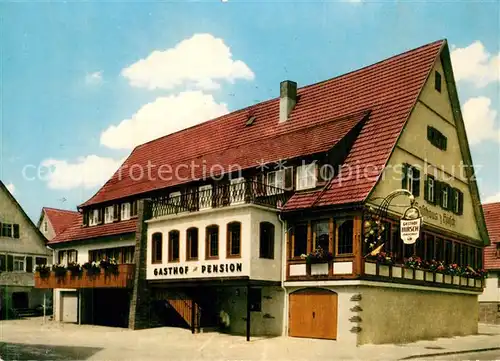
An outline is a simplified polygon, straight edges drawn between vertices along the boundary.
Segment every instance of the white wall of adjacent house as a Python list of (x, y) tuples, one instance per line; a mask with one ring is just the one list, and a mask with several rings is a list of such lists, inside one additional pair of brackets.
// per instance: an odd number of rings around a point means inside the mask
[(485, 286), (483, 292), (479, 297), (479, 302), (500, 302), (500, 272), (489, 272), (487, 278), (485, 278)]
[[(135, 246), (135, 242), (134, 235), (129, 235), (127, 236), (122, 236), (122, 237), (110, 240), (109, 239), (105, 239), (101, 241), (93, 241), (88, 243), (78, 244), (77, 245), (70, 243), (54, 250), (54, 263), (57, 263), (58, 259), (58, 253), (61, 252), (71, 250), (77, 250), (77, 258), (76, 263), (82, 264), (89, 261), (89, 251), (94, 250), (106, 249), (111, 248), (131, 246)], [(66, 260), (62, 263), (67, 263), (67, 258)]]
[[(147, 280), (203, 278), (238, 277), (247, 276), (253, 279), (279, 281), (281, 273), (281, 226), (275, 212), (259, 206), (246, 204), (242, 204), (225, 208), (209, 209), (193, 213), (181, 213), (177, 215), (160, 217), (148, 221), (147, 232), (148, 241), (147, 252)], [(274, 259), (260, 259), (259, 254), (259, 228), (262, 221), (271, 223), (275, 226), (274, 251)], [(228, 233), (227, 225), (232, 222), (241, 222), (241, 253), (239, 257), (228, 257), (227, 252)], [(207, 258), (206, 239), (206, 227), (217, 224), (219, 231), (219, 254), (217, 259)], [(193, 227), (198, 228), (198, 260), (187, 260), (187, 230)], [(169, 262), (169, 235), (170, 231), (179, 231), (179, 260)], [(156, 233), (162, 233), (162, 253), (161, 262), (153, 263), (152, 237)]]

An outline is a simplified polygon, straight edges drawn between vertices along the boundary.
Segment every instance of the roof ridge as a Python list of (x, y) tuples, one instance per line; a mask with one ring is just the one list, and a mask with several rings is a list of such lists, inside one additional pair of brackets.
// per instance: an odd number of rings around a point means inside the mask
[(73, 213), (77, 214), (80, 212), (76, 211), (75, 211), (63, 209), (51, 207), (45, 207), (45, 206), (41, 208), (44, 210), (52, 210), (62, 212)]

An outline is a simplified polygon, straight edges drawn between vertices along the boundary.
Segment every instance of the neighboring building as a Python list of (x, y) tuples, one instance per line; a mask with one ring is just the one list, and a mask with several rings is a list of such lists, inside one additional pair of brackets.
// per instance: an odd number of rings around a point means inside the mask
[(57, 235), (63, 232), (67, 228), (71, 225), (78, 221), (79, 213), (75, 211), (64, 210), (46, 207), (43, 207), (38, 223), (38, 227), (44, 236), (50, 241)]
[[(82, 219), (51, 240), (58, 261), (86, 262), (114, 256), (120, 263), (118, 275), (83, 276), (78, 281), (66, 276), (62, 283), (53, 275), (38, 283), (39, 287), (65, 286), (76, 291), (65, 291), (56, 297), (62, 311), (56, 318), (64, 321), (66, 313), (83, 323), (112, 324), (138, 329), (157, 324), (184, 325), (196, 329), (223, 324), (231, 334), (278, 335), (333, 339), (346, 344), (402, 342), (428, 338), (477, 333), (478, 296), (482, 291), (482, 280), (466, 276), (464, 270), (482, 268), (482, 247), (489, 243), (456, 90), (447, 41), (438, 41), (342, 76), (298, 89), (293, 81), (282, 81), (279, 97), (137, 146), (123, 165), (93, 197), (79, 207)], [(400, 238), (399, 220), (409, 199), (400, 196), (379, 219), (385, 227), (379, 238), (372, 236), (373, 220), (383, 200), (401, 187), (412, 193), (424, 218), (423, 229), (415, 245), (404, 245)], [(464, 267), (453, 275), (440, 273), (424, 267), (403, 268), (404, 259), (415, 254), (439, 267), (458, 264)], [(365, 256), (382, 244), (393, 257), (380, 264)], [(303, 257), (322, 247), (324, 258), (310, 265)]]
[(46, 291), (34, 288), (34, 270), (37, 265), (51, 263), (51, 252), (46, 246), (46, 240), (26, 214), (13, 196), (0, 180), (0, 310), (0, 317), (5, 318), (12, 317), (14, 313), (20, 310), (32, 309), (43, 304)]
[(480, 322), (500, 324), (500, 202), (497, 203), (483, 204), (483, 210), (490, 239), (491, 244), (484, 249), (484, 267), (488, 272), (483, 293), (479, 298), (479, 302)]

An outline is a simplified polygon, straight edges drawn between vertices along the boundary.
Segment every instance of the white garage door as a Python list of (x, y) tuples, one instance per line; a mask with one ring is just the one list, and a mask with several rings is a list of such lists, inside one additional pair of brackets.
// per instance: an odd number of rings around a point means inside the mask
[(76, 292), (61, 292), (61, 316), (62, 314), (61, 320), (64, 322), (74, 323), (78, 322), (77, 316), (78, 312), (78, 298)]

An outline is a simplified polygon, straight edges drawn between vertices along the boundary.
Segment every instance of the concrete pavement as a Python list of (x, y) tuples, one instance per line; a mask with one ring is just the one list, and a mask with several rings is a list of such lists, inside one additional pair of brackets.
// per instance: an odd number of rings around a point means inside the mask
[[(192, 335), (189, 330), (168, 327), (136, 331), (124, 329), (84, 325), (63, 324), (52, 322), (42, 323), (41, 318), (27, 320), (0, 321), (0, 342), (4, 344), (4, 354), (8, 348), (22, 350), (24, 345), (29, 349), (38, 349), (32, 345), (43, 345), (45, 352), (61, 355), (43, 359), (68, 359), (107, 360), (250, 360), (311, 360), (322, 359), (391, 360), (420, 358), (429, 359), (463, 359), (455, 352), (469, 352), (479, 349), (490, 349), (488, 355), (499, 355), (492, 359), (500, 359), (500, 326), (492, 326), (480, 325), (480, 335), (448, 338), (397, 345), (366, 345), (354, 348), (342, 347), (334, 341), (291, 338), (287, 337), (265, 338), (254, 338), (248, 343), (243, 336), (233, 336), (214, 332)], [(0, 358), (7, 359), (2, 353), (0, 344)], [(448, 354), (443, 358), (439, 358), (442, 353)], [(71, 351), (67, 358), (65, 351)], [(80, 350), (79, 356), (74, 355)]]

